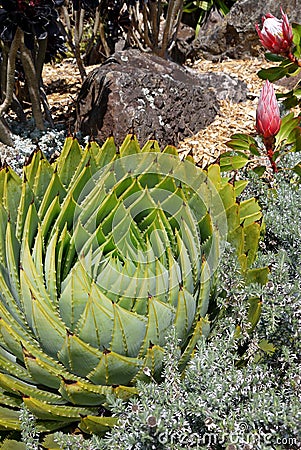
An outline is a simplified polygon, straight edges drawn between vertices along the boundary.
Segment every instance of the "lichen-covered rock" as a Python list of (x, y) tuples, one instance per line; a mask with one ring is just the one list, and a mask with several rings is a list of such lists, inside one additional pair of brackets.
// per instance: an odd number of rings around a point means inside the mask
[(280, 6), (281, 6), (291, 22), (300, 22), (301, 12), (301, 0), (283, 0), (280, 2), (273, 0), (237, 0), (226, 17), (224, 19), (215, 12), (213, 12), (209, 19), (208, 26), (200, 30), (198, 37), (193, 43), (191, 48), (190, 57), (195, 58), (202, 56), (211, 59), (219, 59), (224, 57), (239, 58), (246, 56), (257, 56), (262, 50), (255, 27), (255, 23), (261, 23), (261, 17), (269, 12), (275, 16), (281, 18)]
[(154, 137), (159, 141), (160, 145), (177, 145), (180, 140), (195, 133), (209, 125), (213, 120), (219, 109), (219, 100), (227, 97), (236, 102), (245, 100), (246, 94), (246, 85), (242, 81), (236, 80), (225, 74), (200, 74), (154, 55), (145, 54), (133, 49), (116, 53), (104, 64), (92, 71), (84, 83), (77, 99), (77, 112), (76, 129), (103, 141), (108, 135), (113, 134), (116, 142), (120, 143), (129, 131), (135, 131), (141, 143)]
[(200, 78), (177, 64), (149, 54), (143, 54), (136, 50), (131, 49), (114, 54), (107, 62), (91, 72), (82, 87), (77, 100), (77, 115), (76, 128), (85, 134), (103, 140), (112, 133), (117, 143), (121, 142), (126, 134), (133, 129), (141, 143), (154, 136), (163, 145), (171, 144), (176, 145), (181, 139), (194, 133), (210, 124), (218, 111), (218, 102), (214, 91), (209, 90), (203, 86)]

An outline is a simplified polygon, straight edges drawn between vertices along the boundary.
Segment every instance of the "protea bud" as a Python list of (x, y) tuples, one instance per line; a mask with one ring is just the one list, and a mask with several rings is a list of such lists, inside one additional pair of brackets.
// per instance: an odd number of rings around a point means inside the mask
[(288, 18), (281, 8), (282, 20), (275, 17), (269, 13), (262, 17), (262, 29), (261, 31), (257, 23), (255, 26), (261, 42), (263, 46), (271, 52), (275, 54), (280, 54), (285, 55), (289, 54), (292, 45), (293, 39), (292, 27), (289, 23)]
[(256, 113), (256, 131), (266, 139), (273, 137), (277, 134), (280, 128), (281, 123), (280, 112), (275, 93), (273, 85), (267, 80), (266, 81), (261, 92)]

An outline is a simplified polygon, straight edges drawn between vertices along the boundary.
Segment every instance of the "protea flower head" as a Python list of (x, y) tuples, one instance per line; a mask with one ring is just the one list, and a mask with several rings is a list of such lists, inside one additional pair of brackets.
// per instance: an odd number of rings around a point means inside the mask
[(287, 54), (290, 50), (292, 45), (293, 39), (292, 27), (289, 23), (288, 18), (281, 7), (282, 19), (278, 19), (269, 13), (262, 17), (262, 29), (261, 31), (257, 23), (255, 26), (261, 42), (264, 47), (270, 51), (275, 54)]
[(265, 138), (269, 138), (275, 136), (278, 132), (280, 128), (281, 123), (280, 112), (275, 93), (273, 85), (267, 80), (266, 81), (261, 92), (256, 113), (256, 126), (257, 132)]

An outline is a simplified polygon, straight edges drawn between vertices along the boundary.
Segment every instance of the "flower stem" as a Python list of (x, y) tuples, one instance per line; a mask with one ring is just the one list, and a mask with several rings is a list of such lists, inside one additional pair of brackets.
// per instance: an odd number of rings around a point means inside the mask
[(288, 56), (289, 60), (293, 63), (297, 65), (299, 67), (301, 67), (301, 60), (299, 59), (290, 52), (289, 51)]
[(274, 160), (273, 159), (274, 152), (272, 148), (268, 148), (267, 151), (267, 155), (271, 164), (271, 165), (273, 172), (273, 173), (277, 173), (278, 171), (277, 165), (276, 164)]
[(274, 153), (275, 137), (273, 136), (265, 138), (264, 139), (264, 143), (267, 153), (268, 158), (270, 162), (273, 172), (273, 173), (277, 173), (278, 171), (277, 165), (276, 164), (274, 160)]

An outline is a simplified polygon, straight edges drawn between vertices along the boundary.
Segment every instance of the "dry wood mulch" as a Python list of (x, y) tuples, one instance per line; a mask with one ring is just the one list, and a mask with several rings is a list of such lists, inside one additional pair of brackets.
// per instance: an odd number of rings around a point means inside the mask
[(229, 150), (225, 143), (229, 140), (232, 135), (236, 133), (255, 133), (255, 127), (256, 110), (260, 91), (263, 85), (263, 81), (257, 76), (257, 72), (262, 68), (266, 68), (272, 65), (262, 58), (254, 58), (242, 60), (226, 60), (216, 63), (206, 60), (199, 60), (192, 67), (200, 72), (210, 72), (225, 73), (234, 78), (238, 78), (244, 81), (247, 85), (247, 101), (238, 103), (235, 103), (228, 99), (220, 101), (220, 110), (214, 121), (205, 129), (201, 130), (197, 134), (186, 139), (179, 144), (179, 151), (185, 155), (192, 151), (195, 160), (199, 165), (204, 167), (210, 162), (216, 161), (221, 152)]

